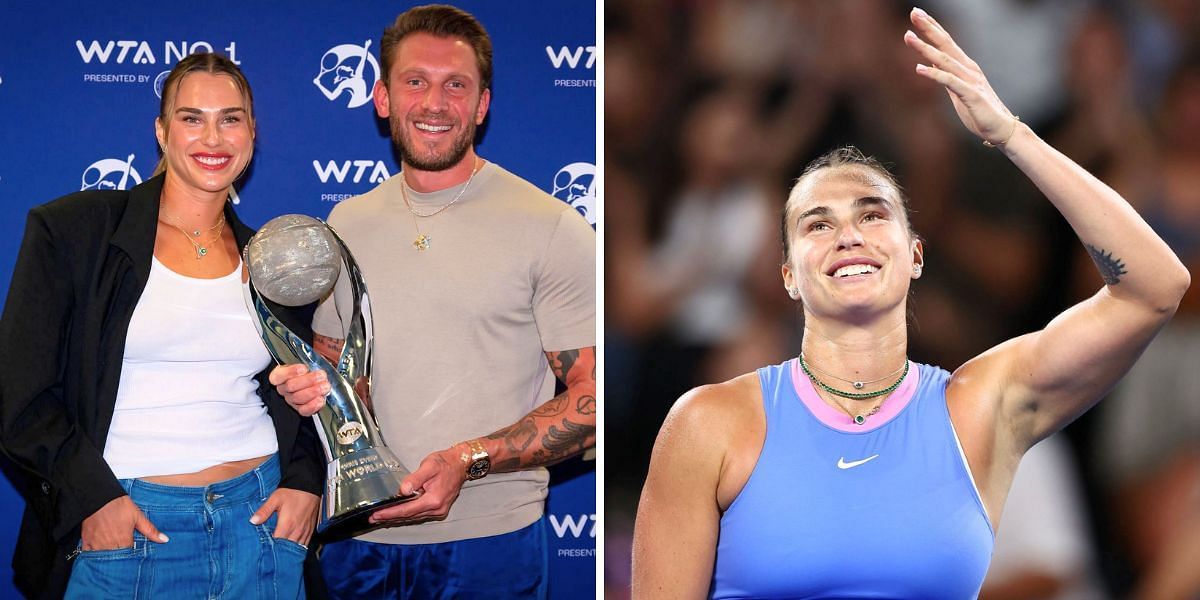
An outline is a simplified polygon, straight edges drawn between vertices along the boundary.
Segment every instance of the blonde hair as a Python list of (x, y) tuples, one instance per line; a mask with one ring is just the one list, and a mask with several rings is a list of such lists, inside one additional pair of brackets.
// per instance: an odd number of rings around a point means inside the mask
[[(253, 94), (247, 79), (239, 67), (231, 59), (218, 54), (205, 52), (190, 55), (179, 61), (170, 72), (164, 82), (161, 97), (159, 119), (164, 128), (164, 139), (167, 134), (167, 125), (170, 121), (170, 114), (174, 107), (174, 101), (183, 78), (189, 74), (198, 72), (227, 75), (231, 78), (245, 100), (246, 108), (251, 125), (254, 121)], [(166, 170), (166, 157), (161, 155), (154, 171), (155, 176)]]

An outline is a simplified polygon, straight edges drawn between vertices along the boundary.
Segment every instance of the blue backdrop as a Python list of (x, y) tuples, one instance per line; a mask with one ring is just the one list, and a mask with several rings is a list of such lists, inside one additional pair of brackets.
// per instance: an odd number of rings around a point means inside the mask
[[(399, 170), (384, 124), (376, 117), (368, 94), (378, 77), (378, 40), (383, 28), (412, 3), (299, 1), (285, 3), (213, 2), (168, 4), (146, 0), (0, 4), (0, 292), (6, 295), (28, 208), (62, 195), (87, 188), (129, 188), (150, 176), (158, 159), (153, 130), (162, 78), (181, 57), (197, 51), (219, 51), (239, 62), (254, 89), (259, 129), (253, 166), (237, 191), (238, 213), (252, 227), (282, 213), (303, 213), (324, 218), (337, 201), (368, 190)], [(478, 145), (479, 153), (578, 208), (594, 225), (596, 141), (596, 7), (594, 1), (524, 0), (513, 2), (464, 1), (457, 4), (477, 16), (493, 37), (495, 60), (492, 105)], [(574, 461), (555, 469), (547, 512), (551, 546), (551, 595), (556, 598), (592, 597), (595, 593), (595, 476), (592, 462)], [(0, 597), (15, 596), (9, 565), (22, 503), (6, 480), (0, 483)]]

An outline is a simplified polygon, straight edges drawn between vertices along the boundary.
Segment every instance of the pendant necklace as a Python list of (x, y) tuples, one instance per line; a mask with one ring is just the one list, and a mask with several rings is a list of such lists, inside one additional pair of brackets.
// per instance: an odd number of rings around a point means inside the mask
[(221, 240), (223, 236), (223, 230), (225, 223), (225, 218), (223, 210), (219, 220), (215, 225), (207, 229), (205, 233), (216, 231), (216, 236), (204, 242), (199, 239), (201, 232), (199, 229), (195, 229), (190, 233), (180, 225), (175, 218), (167, 214), (160, 209), (160, 213), (167, 218), (166, 223), (179, 230), (193, 247), (196, 253), (196, 260), (206, 257), (209, 252), (209, 247)]
[[(844, 391), (833, 387), (820, 380), (812, 371), (801, 353), (798, 360), (802, 370), (816, 386), (830, 394), (853, 400), (868, 400), (891, 393), (899, 387), (908, 374), (910, 362), (906, 359), (901, 369), (900, 377), (889, 386), (878, 391), (861, 393)], [(878, 412), (887, 398), (886, 398), (867, 413), (856, 415), (838, 405), (845, 412), (851, 417), (855, 424), (863, 425), (868, 417), (872, 416)], [(889, 376), (874, 381), (886, 380)], [(855, 385), (855, 389), (861, 389), (861, 386)], [(857, 384), (858, 382), (842, 379)], [(861, 382), (865, 384), (874, 382)]]
[[(820, 374), (843, 382), (849, 383), (853, 386), (855, 390), (861, 390), (866, 385), (876, 383), (890, 379), (902, 371), (907, 367), (907, 360), (904, 365), (892, 372), (877, 379), (868, 381), (862, 381), (845, 379), (824, 371), (813, 365), (804, 364), (807, 368)], [(803, 361), (803, 355), (801, 355), (801, 361)]]
[(476, 166), (477, 162), (473, 160), (473, 167), (469, 178), (454, 198), (449, 202), (428, 213), (421, 213), (415, 210), (408, 196), (408, 185), (403, 172), (400, 173), (402, 198), (408, 211), (414, 216), (414, 225), (417, 235), (411, 245), (419, 252), (429, 250), (432, 238), (421, 231), (419, 225), (419, 219), (424, 218), (429, 218), (437, 215), (456, 203), (461, 199), (471, 184), (475, 175), (480, 169)]

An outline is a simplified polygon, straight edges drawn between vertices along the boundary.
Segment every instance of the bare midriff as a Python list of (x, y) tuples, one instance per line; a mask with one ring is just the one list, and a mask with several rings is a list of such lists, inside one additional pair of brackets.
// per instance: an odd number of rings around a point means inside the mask
[(228, 462), (212, 466), (193, 473), (140, 477), (144, 481), (164, 485), (187, 487), (202, 487), (237, 477), (252, 470), (260, 465), (268, 459), (270, 455), (260, 457)]

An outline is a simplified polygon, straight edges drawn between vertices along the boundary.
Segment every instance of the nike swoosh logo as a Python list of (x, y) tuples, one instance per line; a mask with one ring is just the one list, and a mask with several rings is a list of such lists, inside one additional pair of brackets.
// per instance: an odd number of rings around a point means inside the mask
[(880, 456), (877, 454), (860, 460), (849, 462), (845, 462), (844, 457), (840, 457), (837, 465), (839, 469), (848, 469), (859, 466), (872, 460)]

